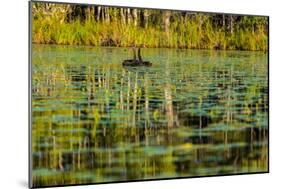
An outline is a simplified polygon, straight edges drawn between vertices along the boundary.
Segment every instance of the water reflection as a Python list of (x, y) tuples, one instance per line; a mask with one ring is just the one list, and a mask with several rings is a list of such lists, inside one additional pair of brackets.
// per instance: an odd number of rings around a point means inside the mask
[(267, 55), (253, 52), (240, 52), (152, 49), (145, 49), (144, 53), (154, 66), (147, 68), (124, 68), (120, 65), (123, 59), (130, 56), (130, 51), (122, 48), (86, 48), (34, 45), (32, 58), (33, 64), (32, 112), (33, 116), (32, 135), (33, 165), (33, 181), (35, 186), (89, 183), (188, 176), (216, 175), (223, 174), (268, 171), (268, 100)]

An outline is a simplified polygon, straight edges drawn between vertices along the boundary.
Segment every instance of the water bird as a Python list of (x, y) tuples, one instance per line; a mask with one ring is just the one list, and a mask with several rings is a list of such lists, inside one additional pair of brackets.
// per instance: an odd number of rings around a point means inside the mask
[(140, 66), (151, 66), (152, 64), (151, 62), (147, 61), (143, 61), (141, 55), (141, 48), (145, 48), (145, 45), (141, 44), (143, 45), (139, 46), (137, 54), (138, 58), (137, 60), (136, 55), (136, 45), (134, 45), (132, 46), (133, 52), (133, 59), (128, 59), (123, 61), (122, 65), (125, 66), (135, 66), (133, 67)]

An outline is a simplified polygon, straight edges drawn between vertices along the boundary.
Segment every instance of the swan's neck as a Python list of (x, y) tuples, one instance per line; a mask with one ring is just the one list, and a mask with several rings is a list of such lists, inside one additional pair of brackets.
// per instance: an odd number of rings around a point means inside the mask
[(138, 52), (138, 58), (140, 62), (142, 62), (141, 51), (139, 47)]
[(133, 47), (133, 59), (136, 60), (136, 49), (137, 48)]

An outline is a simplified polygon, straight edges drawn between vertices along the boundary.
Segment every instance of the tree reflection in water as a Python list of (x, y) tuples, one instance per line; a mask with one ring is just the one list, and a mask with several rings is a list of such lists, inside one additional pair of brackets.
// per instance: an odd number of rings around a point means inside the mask
[(78, 48), (37, 45), (33, 49), (32, 61), (33, 65), (32, 111), (33, 121), (32, 126), (33, 178), (34, 186), (76, 184), (176, 177), (184, 177), (254, 172), (264, 172), (268, 170), (268, 116), (267, 55), (253, 52), (237, 52), (158, 49), (144, 49), (147, 58), (153, 62), (153, 66), (149, 68), (136, 68), (124, 69), (120, 64), (121, 60), (130, 54), (122, 48)]

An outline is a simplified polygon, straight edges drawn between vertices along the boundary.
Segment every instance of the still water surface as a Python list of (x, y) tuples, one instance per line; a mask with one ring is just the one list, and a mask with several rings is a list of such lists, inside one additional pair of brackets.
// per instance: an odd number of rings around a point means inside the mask
[(125, 48), (99, 48), (60, 46), (33, 45), (32, 62), (32, 134), (33, 182), (34, 186), (93, 183), (132, 180), (198, 176), (256, 172), (264, 172), (268, 170), (268, 63), (267, 54), (256, 52), (188, 50), (164, 49), (143, 49), (143, 58), (152, 62), (154, 66), (147, 68), (123, 68), (120, 62), (131, 57), (131, 51)]

